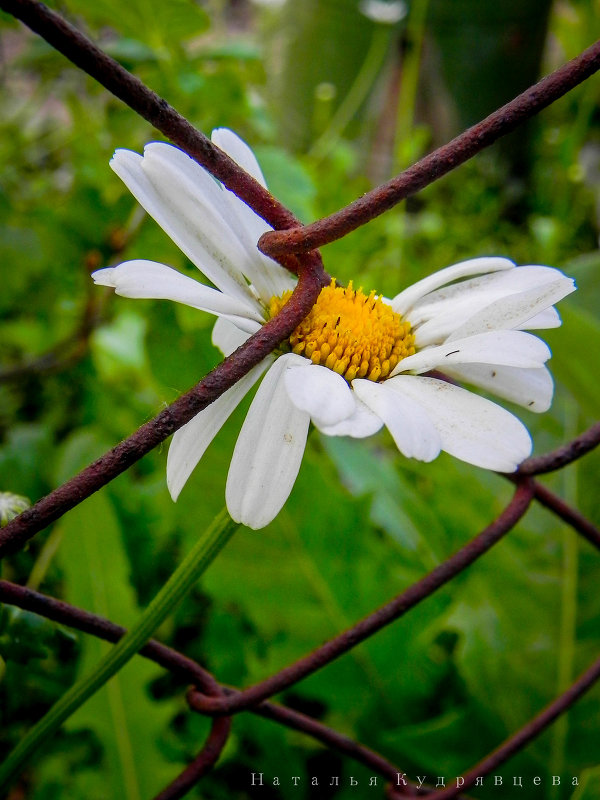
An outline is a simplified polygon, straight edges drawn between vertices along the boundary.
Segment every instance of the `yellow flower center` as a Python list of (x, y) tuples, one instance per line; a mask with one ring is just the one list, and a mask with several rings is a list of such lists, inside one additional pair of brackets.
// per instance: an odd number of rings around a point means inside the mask
[[(415, 352), (414, 339), (410, 324), (379, 298), (373, 290), (368, 296), (360, 289), (354, 291), (351, 281), (347, 288), (336, 286), (334, 279), (328, 287), (323, 288), (315, 304), (308, 315), (293, 332), (289, 340), (289, 345), (292, 351), (309, 359), (315, 364), (326, 366), (350, 381), (358, 377), (376, 381), (387, 377), (401, 360)], [(272, 297), (269, 304), (270, 318), (279, 312), (291, 295), (290, 290), (281, 296)]]

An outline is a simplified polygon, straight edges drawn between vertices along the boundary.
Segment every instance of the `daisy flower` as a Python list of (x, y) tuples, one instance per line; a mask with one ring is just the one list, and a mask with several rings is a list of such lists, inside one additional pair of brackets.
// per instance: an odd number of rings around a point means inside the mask
[[(538, 412), (549, 409), (554, 385), (545, 364), (551, 353), (545, 342), (525, 330), (557, 327), (561, 322), (553, 304), (575, 289), (573, 281), (558, 270), (544, 266), (517, 266), (506, 258), (484, 256), (447, 267), (410, 286), (391, 299), (333, 282), (322, 290), (312, 310), (284, 344), (174, 434), (167, 459), (167, 484), (174, 501), (217, 432), (250, 389), (263, 377), (237, 439), (227, 478), (226, 499), (231, 518), (256, 530), (268, 524), (284, 506), (299, 471), (310, 423), (325, 435), (364, 438), (386, 426), (399, 450), (407, 457), (429, 462), (443, 450), (472, 465), (510, 473), (531, 453), (531, 439), (525, 426), (504, 408), (454, 383), (465, 383)], [(137, 259), (94, 272), (95, 283), (113, 287), (122, 297), (172, 300), (217, 315), (211, 340), (227, 357), (284, 306), (297, 279), (257, 249), (256, 242), (270, 226), (182, 151), (166, 143), (150, 143), (142, 155), (117, 149), (110, 165), (149, 214), (216, 288), (210, 287), (163, 264)], [(264, 186), (265, 181), (252, 150), (230, 130), (217, 129), (211, 139)]]

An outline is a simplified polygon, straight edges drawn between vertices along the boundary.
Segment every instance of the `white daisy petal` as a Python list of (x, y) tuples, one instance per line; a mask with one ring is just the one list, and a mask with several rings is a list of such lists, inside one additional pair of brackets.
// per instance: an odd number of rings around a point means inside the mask
[(353, 394), (347, 382), (339, 375), (330, 369), (323, 366), (314, 365), (305, 359), (305, 365), (291, 368), (287, 370), (284, 376), (285, 385), (291, 401), (297, 408), (310, 414), (311, 418), (317, 427), (335, 425), (354, 413), (356, 408)]
[(240, 269), (256, 290), (260, 299), (266, 305), (273, 296), (281, 296), (285, 292), (294, 288), (297, 280), (288, 270), (263, 254), (258, 250), (257, 243), (262, 234), (271, 229), (269, 225), (256, 215), (252, 209), (230, 191), (225, 189), (224, 193), (229, 209), (229, 215), (236, 225), (237, 234), (249, 257), (240, 263)]
[(440, 435), (442, 449), (457, 458), (477, 466), (502, 472), (513, 472), (517, 467), (531, 452), (531, 441), (528, 431), (518, 419), (501, 407), (464, 389), (436, 379), (416, 376), (399, 376), (387, 382), (396, 390), (410, 399), (427, 413)]
[[(266, 303), (274, 296), (280, 296), (286, 291), (294, 288), (296, 280), (287, 270), (258, 250), (257, 243), (260, 237), (272, 228), (245, 203), (229, 190), (225, 189), (223, 193), (229, 215), (237, 221), (236, 230), (247, 251), (252, 257), (244, 262), (240, 267), (248, 279), (256, 289), (262, 301)], [(212, 131), (212, 141), (266, 188), (266, 183), (254, 154), (245, 142), (230, 130), (222, 128)]]
[[(557, 301), (551, 299), (554, 291), (557, 299), (573, 290), (572, 282), (556, 269), (538, 266), (522, 266), (513, 270), (490, 274), (444, 287), (426, 296), (411, 309), (408, 318), (416, 332), (416, 342), (421, 347), (443, 341), (451, 334), (459, 338), (457, 331), (464, 323), (480, 313), (482, 318), (488, 321), (488, 329), (503, 327), (518, 327), (517, 323), (493, 324), (494, 316), (502, 316), (511, 296), (522, 297), (520, 309), (523, 314), (527, 314), (527, 304), (538, 300), (538, 307), (542, 308)], [(537, 312), (532, 309), (529, 314), (530, 319)], [(530, 291), (529, 295), (523, 294)]]
[(223, 189), (198, 164), (176, 148), (162, 143), (152, 143), (146, 146), (143, 157), (126, 150), (117, 150), (110, 164), (140, 203), (164, 230), (181, 250), (218, 288), (234, 297), (259, 305), (239, 268), (239, 260), (247, 257), (244, 249), (222, 212), (224, 206)]
[(255, 529), (263, 528), (278, 514), (290, 493), (299, 470), (305, 446), (310, 419), (308, 413), (300, 410), (290, 401), (284, 380), (284, 373), (291, 366), (305, 363), (305, 359), (294, 354), (287, 354), (278, 358), (263, 380), (252, 403), (238, 438), (230, 466), (226, 488), (226, 499), (229, 512), (233, 519)]
[(518, 329), (531, 330), (556, 328), (561, 326), (562, 322), (559, 314), (555, 307), (550, 307), (532, 317), (514, 328)]
[[(224, 190), (210, 175), (181, 151), (167, 145), (155, 144), (146, 147), (143, 166), (145, 171), (158, 188), (169, 175), (179, 190), (173, 202), (178, 204), (181, 213), (185, 213), (184, 204), (195, 198), (197, 203), (204, 200), (202, 213), (205, 251), (214, 258), (248, 291), (247, 285), (239, 276), (244, 275), (258, 292), (265, 303), (275, 294), (280, 294), (288, 288), (293, 288), (295, 281), (288, 271), (261, 253), (256, 246), (261, 235), (270, 228), (255, 212), (228, 190)], [(190, 173), (189, 161), (197, 168)], [(202, 184), (198, 183), (202, 175)]]
[(374, 413), (356, 396), (355, 398), (355, 410), (353, 414), (337, 423), (329, 426), (319, 425), (318, 427), (321, 432), (330, 436), (348, 436), (354, 438), (365, 438), (378, 432), (383, 426), (382, 420)]
[(502, 398), (516, 403), (537, 413), (543, 412), (549, 409), (552, 399), (554, 387), (553, 380), (548, 369), (544, 367), (540, 368), (526, 369), (493, 365), (473, 364), (467, 364), (444, 370), (448, 377), (463, 382), (469, 383), (492, 393)]
[(151, 171), (155, 171), (155, 167), (160, 164), (164, 166), (166, 175), (173, 176), (177, 184), (180, 180), (186, 185), (191, 184), (195, 189), (197, 194), (202, 196), (197, 200), (205, 205), (211, 204), (222, 218), (219, 224), (223, 224), (228, 228), (232, 227), (227, 217), (227, 206), (221, 184), (209, 173), (185, 152), (170, 144), (163, 142), (150, 142), (144, 148), (142, 168), (146, 171), (149, 164), (152, 164)]
[(448, 341), (462, 338), (489, 330), (516, 328), (550, 307), (564, 297), (575, 290), (574, 282), (571, 278), (562, 277), (549, 283), (542, 287), (536, 286), (527, 290), (498, 300), (474, 314), (452, 332)]
[(177, 499), (183, 487), (209, 445), (228, 418), (247, 393), (273, 361), (273, 357), (268, 357), (254, 367), (229, 389), (194, 417), (185, 425), (175, 432), (169, 449), (167, 461), (167, 485), (173, 500)]
[(514, 262), (504, 258), (496, 257), (482, 257), (455, 264), (432, 274), (412, 285), (394, 297), (392, 301), (392, 309), (404, 316), (418, 300), (433, 291), (446, 284), (463, 277), (512, 269), (516, 268)]
[(436, 429), (422, 407), (409, 397), (399, 394), (393, 390), (393, 381), (378, 383), (363, 379), (355, 379), (352, 383), (353, 389), (368, 408), (382, 420), (390, 432), (399, 450), (407, 457), (428, 462), (436, 458), (441, 448), (441, 439)]
[(212, 331), (211, 341), (226, 357), (230, 355), (249, 338), (250, 334), (223, 317), (218, 317)]
[(264, 187), (266, 188), (266, 183), (262, 171), (252, 150), (241, 138), (231, 130), (227, 128), (217, 128), (212, 131), (211, 138), (212, 142), (225, 152), (240, 166)]
[(192, 234), (194, 250), (190, 250), (190, 256), (194, 255), (203, 273), (208, 259), (218, 266), (214, 280), (212, 275), (206, 275), (221, 288), (218, 281), (223, 279), (223, 272), (247, 294), (253, 295), (242, 275), (246, 272), (244, 268), (252, 259), (252, 254), (240, 237), (236, 220), (232, 218), (227, 200), (222, 187), (204, 170), (197, 163), (175, 148), (157, 143), (145, 147), (142, 168), (157, 191), (165, 196), (176, 219), (171, 224), (176, 224), (180, 233)]
[(541, 287), (565, 277), (559, 270), (549, 267), (534, 265), (516, 266), (512, 269), (507, 269), (488, 273), (442, 286), (424, 296), (414, 304), (411, 310), (411, 318), (415, 318), (415, 323), (420, 322), (440, 313), (462, 300), (467, 299), (474, 304), (476, 311), (503, 297), (537, 287)]
[(98, 270), (91, 275), (96, 284), (113, 287), (116, 293), (124, 297), (142, 299), (167, 299), (234, 320), (248, 332), (253, 333), (261, 327), (262, 318), (248, 303), (206, 286), (168, 266), (155, 262), (143, 260), (132, 260), (114, 267)]
[(540, 368), (551, 355), (549, 348), (542, 340), (525, 331), (490, 331), (425, 349), (401, 360), (393, 371), (392, 376), (406, 372), (422, 373), (434, 369), (443, 369), (449, 365), (472, 363), (491, 364), (527, 368)]
[(508, 287), (504, 286), (502, 279), (506, 277), (511, 278), (516, 275), (519, 268), (490, 273), (446, 285), (420, 298), (412, 307), (408, 315), (413, 326), (424, 326), (428, 323), (448, 317), (456, 323), (456, 319), (464, 319), (464, 313), (471, 314), (511, 291)]

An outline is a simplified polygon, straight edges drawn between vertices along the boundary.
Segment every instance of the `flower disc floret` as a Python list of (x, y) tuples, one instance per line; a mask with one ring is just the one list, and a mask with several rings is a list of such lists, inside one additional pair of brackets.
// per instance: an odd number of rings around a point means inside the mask
[[(373, 291), (367, 295), (360, 289), (354, 290), (351, 281), (348, 287), (337, 286), (334, 280), (323, 289), (311, 311), (290, 336), (289, 345), (292, 352), (310, 359), (314, 364), (324, 366), (339, 374), (349, 382), (356, 378), (365, 378), (375, 381), (386, 378), (403, 358), (415, 353), (414, 338), (410, 325)], [(281, 296), (272, 298), (269, 304), (269, 316), (274, 316), (285, 304), (291, 295), (290, 291)]]

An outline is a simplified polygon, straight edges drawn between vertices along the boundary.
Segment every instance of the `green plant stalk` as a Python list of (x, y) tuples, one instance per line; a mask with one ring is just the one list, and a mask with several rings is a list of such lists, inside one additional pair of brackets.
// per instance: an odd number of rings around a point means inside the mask
[[(326, 636), (334, 636), (336, 631), (345, 629), (350, 627), (352, 623), (340, 605), (330, 585), (324, 577), (313, 557), (307, 550), (302, 540), (299, 529), (294, 523), (289, 513), (285, 512), (280, 515), (280, 522), (283, 533), (293, 551), (294, 560), (306, 577), (309, 586), (333, 624), (332, 629)], [(391, 700), (386, 695), (385, 687), (375, 665), (371, 660), (366, 648), (353, 648), (350, 653), (358, 668), (363, 672), (370, 687), (378, 693), (383, 704), (382, 711), (392, 708)]]
[(148, 641), (163, 621), (191, 588), (233, 535), (239, 525), (232, 520), (225, 509), (220, 513), (148, 606), (137, 622), (87, 677), (77, 682), (28, 733), (12, 752), (0, 768), (0, 792), (7, 789), (9, 783), (19, 772), (23, 766), (45, 741), (57, 731), (63, 722), (127, 663)]
[[(429, 0), (417, 0), (411, 4), (407, 27), (407, 39), (413, 45), (404, 59), (402, 79), (398, 108), (396, 133), (394, 147), (394, 163), (393, 174), (397, 174), (409, 165), (405, 151), (407, 142), (413, 134), (416, 106), (417, 92), (420, 76), (421, 60), (425, 34), (425, 30)], [(403, 203), (402, 209), (406, 208)]]
[(374, 29), (371, 45), (358, 74), (349, 92), (334, 114), (327, 129), (315, 143), (309, 152), (309, 156), (318, 161), (326, 157), (335, 144), (336, 140), (352, 119), (370, 91), (376, 78), (379, 73), (387, 55), (390, 35), (386, 28)]
[[(577, 601), (579, 557), (579, 540), (576, 532), (568, 528), (563, 531), (562, 542), (562, 562), (561, 611), (560, 615), (557, 675), (557, 694), (565, 691), (573, 680), (576, 646)], [(556, 773), (560, 775), (566, 763), (567, 748), (569, 731), (569, 714), (563, 714), (552, 727), (551, 752), (551, 764)], [(578, 494), (578, 464), (572, 464), (570, 469), (563, 472), (561, 476), (564, 496), (571, 503), (576, 503)], [(578, 418), (577, 407), (573, 401), (567, 400), (564, 412), (566, 436), (572, 435), (577, 429)], [(560, 792), (554, 787), (550, 797), (558, 797)]]
[[(429, 0), (417, 0), (411, 4), (407, 24), (407, 39), (413, 45), (404, 59), (397, 115), (396, 130), (393, 149), (393, 165), (392, 174), (397, 174), (408, 166), (411, 159), (407, 157), (407, 145), (414, 133), (417, 93), (420, 77), (422, 53), (425, 36), (425, 31)], [(400, 261), (404, 261), (404, 253), (406, 237), (406, 202), (399, 204), (397, 211), (397, 220), (400, 227), (399, 245), (400, 249)]]
[(41, 549), (39, 554), (34, 563), (27, 581), (27, 587), (34, 590), (38, 590), (43, 582), (54, 557), (59, 548), (62, 538), (62, 528), (58, 525), (51, 532)]

